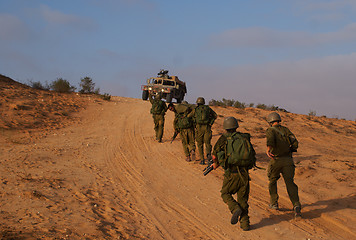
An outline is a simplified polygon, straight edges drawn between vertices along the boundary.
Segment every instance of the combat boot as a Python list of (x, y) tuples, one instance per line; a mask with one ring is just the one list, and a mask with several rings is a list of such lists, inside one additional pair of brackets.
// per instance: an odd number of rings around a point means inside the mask
[(200, 165), (205, 165), (205, 160), (204, 159), (200, 161)]
[(186, 159), (187, 162), (190, 162), (191, 160), (190, 156), (187, 156)]
[(269, 208), (276, 210), (280, 210), (279, 209), (278, 203), (276, 204), (271, 204), (270, 203)]
[(238, 207), (233, 214), (231, 218), (231, 224), (233, 224), (233, 225), (237, 223), (242, 212), (241, 208), (239, 207)]
[(195, 150), (194, 149), (190, 151), (191, 160), (194, 161), (195, 161)]
[(242, 223), (241, 222), (240, 227), (243, 231), (249, 231), (250, 230), (250, 226), (249, 223)]
[(299, 206), (295, 206), (294, 209), (295, 214), (295, 218), (297, 219), (301, 218), (301, 207)]

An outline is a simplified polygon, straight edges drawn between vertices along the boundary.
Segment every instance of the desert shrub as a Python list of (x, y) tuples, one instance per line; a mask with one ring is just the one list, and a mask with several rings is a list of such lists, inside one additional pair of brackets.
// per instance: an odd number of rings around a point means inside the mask
[(233, 107), (242, 109), (246, 108), (246, 104), (238, 101), (235, 101), (233, 105)]
[(308, 114), (308, 116), (312, 117), (316, 116), (316, 111), (314, 111), (310, 110)]
[(78, 91), (81, 93), (94, 93), (95, 84), (91, 78), (89, 77), (85, 77), (81, 79), (80, 84), (79, 84), (81, 89)]
[(75, 91), (76, 88), (70, 84), (67, 80), (61, 78), (57, 78), (56, 80), (52, 82), (50, 86), (52, 90), (56, 91), (57, 92), (63, 93), (67, 93)]
[(44, 90), (50, 90), (50, 87), (48, 83), (46, 82), (44, 86), (40, 81), (32, 81), (30, 80), (28, 85), (33, 88), (35, 89)]
[(103, 93), (105, 94), (99, 95), (101, 96), (103, 100), (110, 101), (111, 99), (111, 95), (107, 93)]
[(267, 109), (267, 105), (259, 103), (259, 104), (256, 105), (256, 109), (257, 108), (266, 110)]

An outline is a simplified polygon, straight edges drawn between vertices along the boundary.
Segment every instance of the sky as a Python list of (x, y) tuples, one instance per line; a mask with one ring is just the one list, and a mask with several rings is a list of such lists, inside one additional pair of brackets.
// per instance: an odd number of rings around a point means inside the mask
[(278, 106), (294, 113), (307, 114), (314, 112), (318, 116), (336, 117), (356, 121), (356, 0), (227, 0), (221, 1), (211, 0), (76, 0), (0, 0), (0, 73), (22, 83), (35, 82), (49, 83), (61, 77), (79, 88), (80, 78), (91, 77), (101, 93), (108, 93), (114, 96), (141, 98), (141, 85), (145, 84), (147, 78), (156, 76), (160, 69), (168, 69), (170, 75), (174, 75), (186, 82), (188, 92), (185, 99), (193, 104), (200, 95), (208, 100), (234, 99), (240, 102)]

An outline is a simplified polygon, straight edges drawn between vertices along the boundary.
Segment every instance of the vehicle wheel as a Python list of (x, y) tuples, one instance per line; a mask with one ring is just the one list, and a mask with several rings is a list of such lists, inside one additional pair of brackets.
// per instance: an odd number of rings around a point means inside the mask
[(169, 92), (166, 96), (166, 101), (167, 103), (171, 103), (172, 101), (172, 96)]
[(149, 94), (147, 90), (143, 90), (142, 94), (142, 98), (143, 100), (147, 100), (148, 98), (148, 94)]
[(179, 97), (178, 99), (177, 97), (177, 103), (181, 103), (184, 99), (184, 93), (181, 93)]

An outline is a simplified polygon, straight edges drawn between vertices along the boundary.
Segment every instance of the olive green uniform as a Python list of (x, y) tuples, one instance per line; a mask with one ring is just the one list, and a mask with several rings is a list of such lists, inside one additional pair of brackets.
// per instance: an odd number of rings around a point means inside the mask
[(190, 114), (193, 118), (195, 123), (195, 139), (197, 143), (198, 150), (200, 158), (203, 162), (204, 158), (204, 144), (205, 146), (205, 151), (207, 155), (207, 156), (211, 155), (212, 147), (211, 142), (212, 136), (212, 132), (211, 127), (217, 117), (217, 115), (209, 106), (208, 109), (209, 113), (208, 114), (209, 122), (206, 124), (199, 124), (196, 120), (197, 116), (196, 115), (196, 110), (202, 106), (206, 106), (204, 105), (199, 105), (195, 108), (194, 108)]
[(275, 156), (269, 163), (267, 172), (269, 181), (270, 204), (278, 206), (278, 201), (279, 197), (277, 191), (277, 182), (281, 174), (283, 176), (289, 197), (294, 207), (298, 206), (300, 207), (301, 205), (299, 201), (298, 190), (298, 186), (294, 183), (295, 167), (293, 160), (292, 155), (289, 144), (284, 140), (281, 134), (288, 136), (293, 133), (286, 127), (279, 125), (272, 127), (268, 128), (266, 132), (267, 146), (271, 147), (271, 153)]
[[(154, 100), (150, 94), (149, 96), (149, 100), (152, 105), (151, 112), (154, 122), (154, 128), (156, 136), (156, 140), (160, 141), (161, 143), (163, 137), (164, 129), (165, 114), (167, 110), (167, 106), (166, 103), (159, 98), (156, 98), (155, 96)], [(154, 104), (161, 104), (162, 108), (160, 112), (153, 112), (153, 108)], [(160, 103), (157, 102), (160, 101)]]
[(191, 151), (196, 149), (194, 138), (193, 120), (190, 117), (191, 125), (189, 128), (181, 128), (177, 125), (179, 113), (183, 113), (190, 110), (188, 106), (183, 104), (179, 104), (175, 106), (176, 111), (175, 116), (173, 123), (174, 130), (179, 132), (185, 156), (189, 158)]
[[(239, 219), (241, 228), (249, 227), (250, 221), (249, 223), (248, 209), (249, 207), (248, 202), (250, 187), (249, 183), (250, 179), (248, 169), (236, 166), (231, 166), (224, 168), (225, 170), (223, 183), (221, 191), (221, 196), (223, 200), (228, 206), (229, 210), (233, 213), (239, 208), (243, 211), (242, 212)], [(214, 147), (212, 155), (219, 156), (218, 152), (225, 151), (227, 143), (227, 138), (233, 134), (231, 133), (226, 133), (220, 137)], [(232, 194), (237, 194), (237, 201), (233, 198)]]

